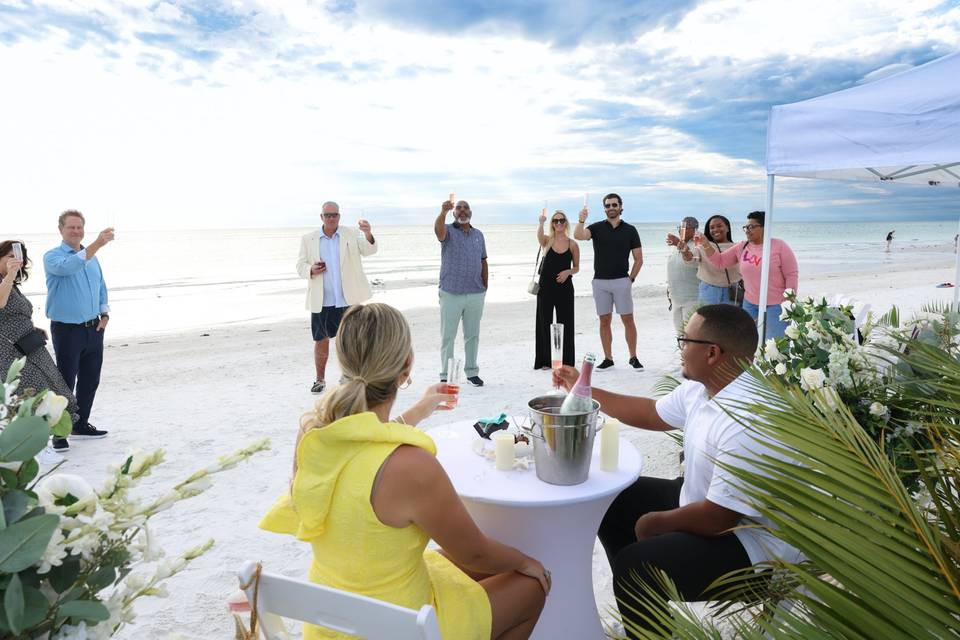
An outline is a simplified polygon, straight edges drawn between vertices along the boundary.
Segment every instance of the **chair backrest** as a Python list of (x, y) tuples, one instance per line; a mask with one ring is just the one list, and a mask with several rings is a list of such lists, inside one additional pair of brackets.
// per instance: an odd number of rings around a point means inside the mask
[[(441, 640), (436, 614), (432, 606), (426, 604), (417, 611), (368, 597), (308, 582), (261, 571), (256, 606), (260, 616), (260, 627), (267, 640), (283, 640), (288, 636), (282, 622), (264, 613), (268, 613), (321, 626), (339, 632), (371, 640)], [(257, 563), (247, 561), (238, 573), (239, 582), (252, 606), (254, 601), (254, 577), (257, 571)]]

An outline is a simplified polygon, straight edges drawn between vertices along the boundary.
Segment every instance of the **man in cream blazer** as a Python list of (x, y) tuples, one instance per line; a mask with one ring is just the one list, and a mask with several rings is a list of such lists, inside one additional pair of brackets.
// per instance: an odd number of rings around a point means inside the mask
[(361, 258), (376, 253), (377, 245), (368, 221), (360, 219), (358, 223), (360, 234), (351, 229), (339, 226), (340, 218), (339, 205), (334, 202), (325, 202), (322, 208), (323, 227), (303, 236), (297, 263), (297, 273), (308, 281), (306, 307), (311, 313), (311, 325), (314, 342), (314, 351), (316, 379), (311, 388), (312, 393), (321, 393), (325, 388), (325, 370), (329, 354), (330, 339), (335, 338), (343, 315), (348, 307), (368, 300), (372, 295), (369, 283), (363, 271)]

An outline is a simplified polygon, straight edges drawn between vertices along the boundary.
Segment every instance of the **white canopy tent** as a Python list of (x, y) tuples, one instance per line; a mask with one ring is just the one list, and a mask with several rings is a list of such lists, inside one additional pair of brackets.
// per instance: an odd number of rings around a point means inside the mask
[[(960, 187), (960, 53), (955, 53), (912, 69), (859, 86), (796, 103), (772, 107), (769, 119), (767, 137), (767, 202), (763, 248), (764, 256), (768, 256), (773, 233), (774, 183), (776, 176), (881, 182), (900, 182), (942, 187)], [(769, 260), (762, 260), (759, 329), (764, 336)], [(960, 297), (960, 260), (957, 256), (954, 305)]]

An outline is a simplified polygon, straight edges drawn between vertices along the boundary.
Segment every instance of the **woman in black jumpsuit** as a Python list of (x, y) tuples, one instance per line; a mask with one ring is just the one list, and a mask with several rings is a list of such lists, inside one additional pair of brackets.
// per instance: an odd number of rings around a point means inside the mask
[(551, 347), (550, 324), (554, 322), (554, 312), (556, 312), (556, 322), (564, 324), (563, 364), (575, 366), (574, 332), (574, 291), (572, 276), (579, 271), (579, 249), (577, 243), (567, 236), (568, 221), (564, 212), (558, 209), (551, 217), (549, 234), (544, 234), (545, 210), (541, 215), (537, 238), (545, 251), (539, 277), (540, 290), (537, 296), (535, 369), (551, 369)]

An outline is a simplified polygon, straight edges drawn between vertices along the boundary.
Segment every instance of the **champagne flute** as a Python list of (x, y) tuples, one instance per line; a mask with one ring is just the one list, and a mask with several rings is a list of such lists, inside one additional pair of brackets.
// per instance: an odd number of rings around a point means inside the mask
[[(551, 365), (553, 371), (558, 371), (563, 365), (563, 360), (564, 325), (560, 323), (552, 323), (550, 326), (551, 348)], [(555, 393), (561, 393), (561, 386), (555, 383)]]

